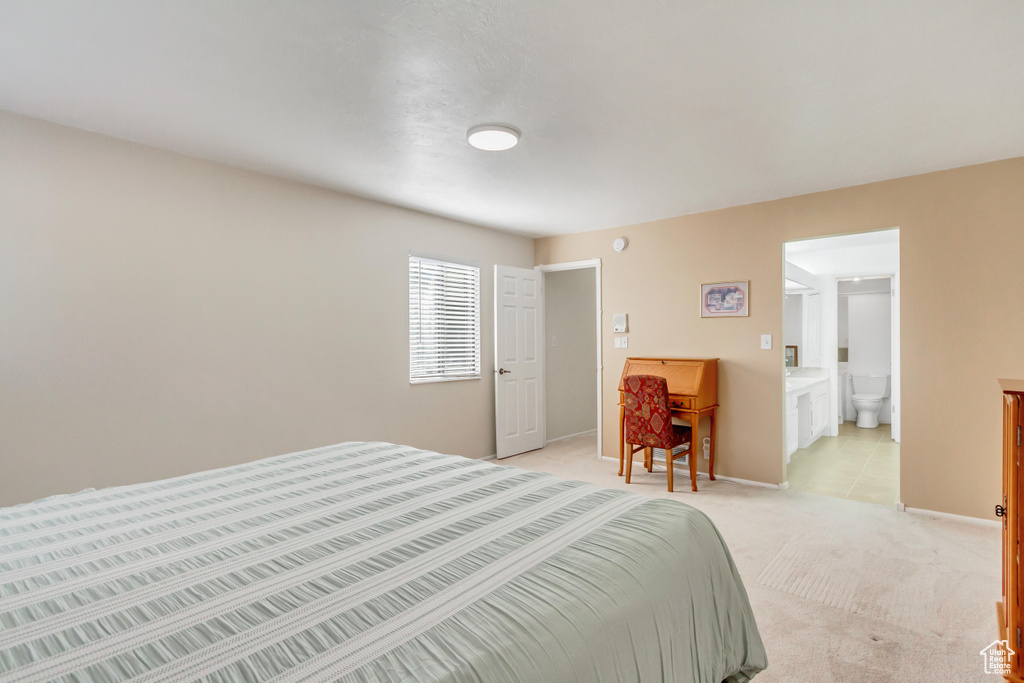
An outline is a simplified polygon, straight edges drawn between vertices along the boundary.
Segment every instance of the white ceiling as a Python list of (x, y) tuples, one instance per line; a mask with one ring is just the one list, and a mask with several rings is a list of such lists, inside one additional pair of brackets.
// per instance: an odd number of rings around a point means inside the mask
[[(6, 0), (0, 4), (0, 108), (459, 219), (533, 235), (565, 233), (609, 227), (1010, 157), (1024, 156), (1024, 3), (1019, 0), (792, 0), (735, 2), (640, 0), (612, 2), (396, 0), (176, 0), (170, 3), (129, 0)], [(520, 146), (503, 154), (477, 151), (464, 142), (467, 128), (485, 122), (510, 123), (523, 131)]]
[(899, 269), (899, 229), (888, 230), (790, 242), (785, 245), (786, 260), (815, 275), (862, 276), (895, 274)]

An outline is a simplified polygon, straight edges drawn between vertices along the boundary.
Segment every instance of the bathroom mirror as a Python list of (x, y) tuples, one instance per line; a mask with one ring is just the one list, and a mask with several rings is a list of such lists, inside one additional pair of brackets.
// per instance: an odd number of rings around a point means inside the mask
[(785, 346), (785, 361), (786, 367), (798, 367), (798, 347), (794, 345), (790, 346)]

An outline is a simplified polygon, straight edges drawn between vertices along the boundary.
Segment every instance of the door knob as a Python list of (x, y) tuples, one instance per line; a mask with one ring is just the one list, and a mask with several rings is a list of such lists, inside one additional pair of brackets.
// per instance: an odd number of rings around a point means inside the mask
[(511, 374), (511, 371), (505, 370), (504, 368), (500, 368), (502, 369), (499, 369), (499, 375), (510, 374)]

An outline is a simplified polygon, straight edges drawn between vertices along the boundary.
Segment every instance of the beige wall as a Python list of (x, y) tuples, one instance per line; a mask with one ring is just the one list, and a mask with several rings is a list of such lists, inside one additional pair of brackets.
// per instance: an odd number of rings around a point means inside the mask
[[(616, 386), (625, 356), (657, 355), (721, 358), (719, 447), (716, 469), (724, 475), (771, 483), (783, 481), (783, 250), (784, 241), (899, 227), (901, 236), (902, 396), (901, 497), (906, 506), (988, 518), (1000, 495), (1000, 399), (997, 377), (1024, 377), (1024, 277), (1024, 158), (1004, 161), (614, 229), (537, 240), (536, 264), (549, 264), (599, 256), (603, 261), (604, 431), (606, 456), (616, 456)], [(752, 314), (748, 318), (699, 319), (699, 283), (749, 278)], [(610, 322), (611, 313), (630, 313), (629, 350), (613, 349)], [(759, 351), (759, 335), (772, 333), (776, 342), (772, 351)], [(629, 237), (629, 249), (615, 254), (610, 245), (617, 236)]]
[[(595, 268), (545, 272), (546, 415), (547, 440), (597, 429), (597, 396), (596, 373), (597, 368), (596, 313), (596, 293)], [(553, 346), (552, 339), (557, 339), (557, 344)]]
[[(0, 506), (78, 489), (151, 480), (347, 440), (386, 440), (475, 457), (494, 453), (492, 314), (492, 264), (531, 267), (533, 241), (10, 114), (0, 115)], [(413, 386), (408, 385), (408, 250), (412, 249), (476, 260), (482, 265), (483, 380)]]

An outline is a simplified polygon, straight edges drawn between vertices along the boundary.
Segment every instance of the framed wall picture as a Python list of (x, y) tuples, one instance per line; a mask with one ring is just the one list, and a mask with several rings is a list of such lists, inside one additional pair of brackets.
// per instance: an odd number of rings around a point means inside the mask
[(785, 345), (785, 363), (786, 367), (798, 367), (798, 347), (795, 345)]
[(705, 284), (701, 284), (701, 317), (745, 317), (749, 315), (749, 280)]

